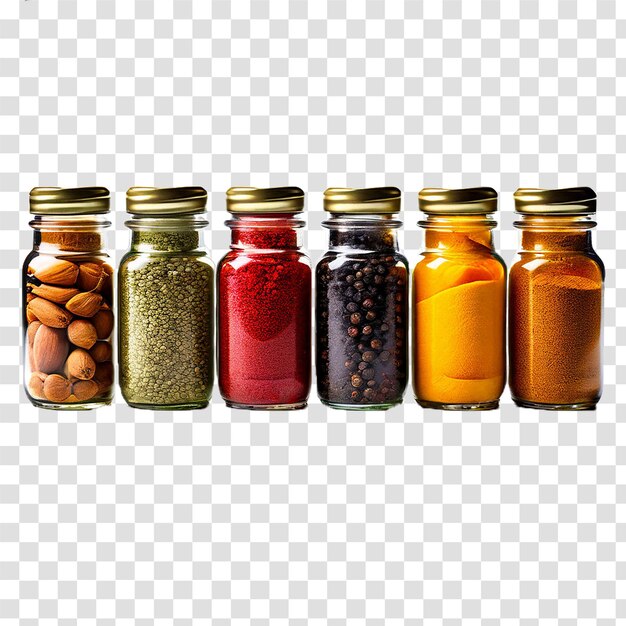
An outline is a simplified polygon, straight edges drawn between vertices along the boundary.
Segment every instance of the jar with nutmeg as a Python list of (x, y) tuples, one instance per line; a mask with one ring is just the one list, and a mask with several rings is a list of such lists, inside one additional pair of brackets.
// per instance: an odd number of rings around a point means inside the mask
[(114, 321), (113, 302), (113, 271), (104, 243), (104, 229), (110, 225), (107, 217), (110, 201), (109, 191), (102, 187), (68, 188), (41, 187), (32, 189), (30, 197), (31, 226), (34, 230), (34, 245), (23, 265), (23, 316), (25, 333), (24, 344), (25, 353), (24, 366), (26, 393), (35, 406), (52, 409), (88, 409), (109, 404), (112, 398), (114, 377), (112, 354), (112, 342)]

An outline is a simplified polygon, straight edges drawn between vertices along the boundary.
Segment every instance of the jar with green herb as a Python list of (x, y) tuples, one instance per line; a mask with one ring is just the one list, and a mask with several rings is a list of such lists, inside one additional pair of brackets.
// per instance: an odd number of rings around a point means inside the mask
[(203, 408), (209, 403), (213, 384), (213, 307), (214, 301), (213, 288), (214, 268), (203, 245), (201, 230), (209, 224), (204, 216), (207, 199), (207, 192), (200, 187), (162, 188), (133, 187), (127, 191), (127, 211), (133, 217), (125, 223), (132, 231), (130, 251), (122, 258), (119, 271), (119, 382), (123, 396), (129, 405), (137, 408), (170, 410)]

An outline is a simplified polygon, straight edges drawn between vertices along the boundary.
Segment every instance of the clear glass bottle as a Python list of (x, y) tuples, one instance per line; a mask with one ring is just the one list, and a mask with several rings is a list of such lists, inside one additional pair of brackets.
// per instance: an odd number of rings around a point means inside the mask
[(298, 217), (304, 209), (304, 192), (296, 187), (266, 188), (234, 187), (227, 191), (227, 208), (233, 218), (225, 223), (231, 228), (231, 249), (220, 261), (217, 272), (218, 296), (218, 370), (220, 391), (228, 406), (237, 408), (275, 410), (299, 409), (306, 406), (311, 384), (311, 271), (309, 258), (300, 250), (301, 240), (300, 230), (305, 224)]
[(25, 358), (24, 369), (26, 392), (33, 405), (44, 408), (74, 410), (96, 408), (110, 403), (113, 395), (112, 334), (114, 321), (113, 304), (113, 272), (105, 246), (103, 230), (110, 225), (107, 215), (110, 201), (109, 191), (102, 187), (69, 188), (39, 187), (30, 192), (30, 212), (34, 217), (30, 224), (34, 231), (34, 246), (23, 264), (23, 309)]
[(521, 248), (511, 268), (509, 291), (509, 383), (513, 399), (519, 406), (543, 409), (594, 409), (600, 397), (602, 389), (602, 322), (604, 266), (592, 245), (592, 230), (595, 226), (596, 193), (588, 187), (562, 189), (518, 189), (515, 194), (516, 211), (521, 218), (514, 225), (521, 230)]
[(329, 188), (324, 193), (324, 207), (332, 216), (322, 225), (330, 230), (330, 247), (316, 267), (316, 359), (318, 395), (323, 403), (334, 408), (384, 410), (401, 403), (407, 380), (408, 342), (408, 261), (398, 250), (397, 230), (403, 223), (394, 216), (400, 211), (401, 191), (394, 187), (364, 189)]
[(413, 387), (417, 402), (427, 408), (458, 410), (483, 410), (497, 408), (505, 383), (505, 325), (506, 269), (504, 262), (494, 250), (491, 230), (497, 225), (491, 216), (497, 209), (497, 193), (490, 187), (463, 189), (423, 189), (419, 195), (420, 208), (428, 217), (419, 223), (425, 230), (425, 246), (413, 275)]
[(124, 399), (132, 407), (158, 410), (199, 409), (207, 406), (211, 396), (214, 375), (213, 322), (214, 293), (213, 288), (214, 268), (203, 243), (202, 231), (209, 223), (204, 217), (208, 193), (201, 187), (157, 188), (134, 187), (127, 191), (127, 211), (133, 216), (126, 223), (132, 232), (130, 249), (121, 261), (118, 280), (119, 302), (119, 367), (120, 385)]

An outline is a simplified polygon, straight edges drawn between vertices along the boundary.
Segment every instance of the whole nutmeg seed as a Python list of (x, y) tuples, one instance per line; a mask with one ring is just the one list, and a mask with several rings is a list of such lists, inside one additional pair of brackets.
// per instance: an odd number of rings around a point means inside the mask
[(96, 396), (99, 391), (99, 384), (93, 380), (80, 380), (73, 383), (72, 388), (72, 392), (78, 401), (86, 401)]
[(47, 326), (58, 328), (66, 328), (72, 320), (73, 316), (61, 307), (41, 297), (37, 297), (27, 304), (27, 313), (30, 311), (37, 319)]
[(33, 346), (35, 335), (42, 322), (36, 320), (29, 323), (27, 330), (27, 353), (29, 364), (31, 370), (36, 370), (34, 359), (33, 350)]
[(30, 395), (34, 398), (39, 399), (45, 399), (44, 388), (44, 383), (48, 375), (42, 372), (36, 371), (31, 374), (28, 385), (28, 391)]
[(67, 329), (68, 337), (71, 343), (81, 348), (90, 349), (97, 342), (97, 335), (95, 327), (88, 320), (78, 319), (71, 322)]
[(110, 361), (112, 357), (112, 348), (111, 344), (107, 341), (99, 341), (89, 350), (90, 354), (96, 363), (100, 363)]
[(37, 265), (33, 273), (36, 278), (42, 282), (54, 285), (67, 286), (74, 285), (77, 279), (79, 269), (77, 265), (71, 262), (61, 259), (49, 259), (42, 256), (30, 262)]
[(51, 401), (56, 402), (63, 402), (70, 396), (71, 390), (71, 382), (64, 377), (58, 374), (50, 374), (45, 380), (43, 386), (43, 391), (46, 398)]
[(105, 339), (109, 337), (113, 329), (114, 319), (113, 312), (109, 309), (102, 308), (99, 312), (95, 314), (91, 320), (96, 329), (98, 339)]
[(108, 361), (97, 364), (96, 372), (93, 379), (98, 383), (101, 391), (107, 390), (113, 385), (114, 376), (113, 365), (111, 361)]
[(35, 369), (48, 374), (61, 370), (68, 354), (69, 348), (69, 344), (67, 340), (65, 330), (53, 328), (41, 324), (36, 331), (33, 342), (32, 355), (33, 353), (33, 364)]
[(91, 262), (87, 262), (80, 265), (77, 283), (81, 290), (84, 291), (100, 290), (106, 273), (102, 264)]
[(109, 302), (113, 302), (113, 280), (114, 270), (108, 263), (104, 263), (103, 267), (105, 274), (103, 282), (101, 286), (100, 292), (103, 296), (105, 300)]
[(75, 296), (67, 302), (66, 307), (69, 311), (81, 317), (92, 318), (99, 310), (102, 303), (102, 297), (100, 294), (92, 292), (82, 292)]
[(71, 287), (62, 287), (43, 284), (39, 286), (32, 286), (31, 290), (33, 294), (55, 303), (65, 305), (69, 300), (80, 292), (78, 289)]
[(41, 325), (41, 321), (36, 320), (28, 324), (27, 333), (28, 342), (31, 347), (34, 340), (35, 336), (38, 329)]
[(92, 378), (96, 370), (96, 363), (88, 352), (81, 348), (79, 348), (72, 351), (68, 357), (65, 364), (64, 373), (70, 378), (75, 379), (88, 380)]

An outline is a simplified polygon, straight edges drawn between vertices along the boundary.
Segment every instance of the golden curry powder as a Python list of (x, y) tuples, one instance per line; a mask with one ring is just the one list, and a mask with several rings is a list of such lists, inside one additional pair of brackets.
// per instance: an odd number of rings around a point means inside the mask
[(497, 224), (489, 217), (497, 208), (497, 193), (489, 187), (457, 190), (428, 189), (420, 191), (420, 207), (429, 217), (419, 224), (425, 228), (425, 248), (413, 274), (413, 387), (417, 401), (424, 407), (463, 410), (496, 408), (505, 383), (506, 370), (505, 349), (506, 267), (493, 248), (491, 230)]
[(505, 271), (501, 262), (491, 256), (490, 247), (478, 243), (467, 234), (427, 233), (427, 242), (436, 243), (455, 241), (448, 254), (431, 259), (428, 254), (416, 268), (414, 275), (414, 388), (416, 396), (422, 402), (446, 405), (479, 405), (497, 401), (503, 390), (505, 379), (504, 321), (505, 317)]

